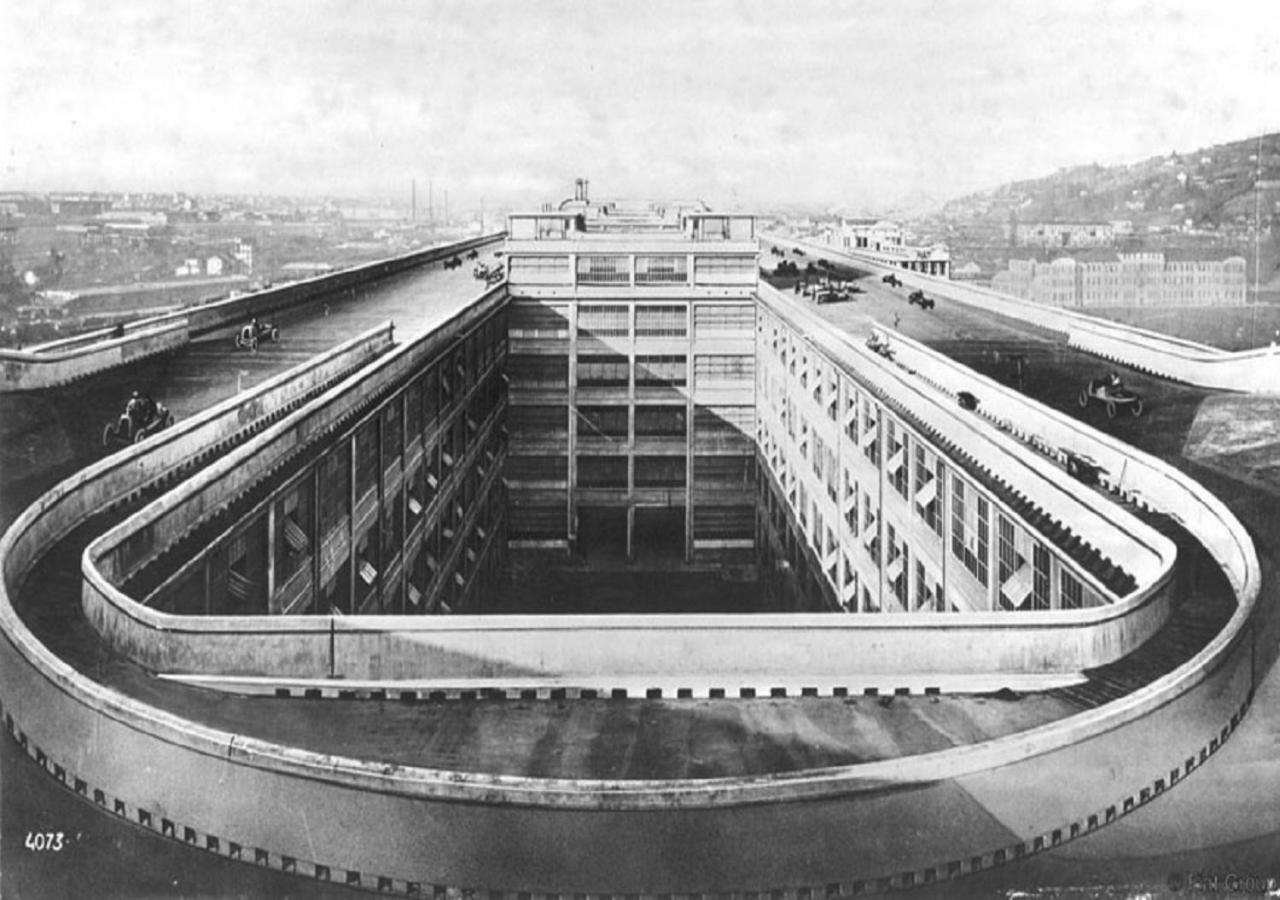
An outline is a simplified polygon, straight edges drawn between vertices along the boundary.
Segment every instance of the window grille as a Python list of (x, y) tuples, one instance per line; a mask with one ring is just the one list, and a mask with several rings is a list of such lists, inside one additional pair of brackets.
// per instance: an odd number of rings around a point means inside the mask
[(591, 285), (630, 284), (629, 258), (625, 256), (584, 255), (577, 258), (577, 283)]

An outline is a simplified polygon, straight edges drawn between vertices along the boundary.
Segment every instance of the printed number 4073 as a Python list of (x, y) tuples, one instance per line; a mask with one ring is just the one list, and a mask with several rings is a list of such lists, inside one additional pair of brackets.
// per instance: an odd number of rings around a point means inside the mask
[(38, 852), (50, 851), (55, 852), (61, 851), (64, 846), (64, 832), (26, 832), (25, 845), (27, 849)]

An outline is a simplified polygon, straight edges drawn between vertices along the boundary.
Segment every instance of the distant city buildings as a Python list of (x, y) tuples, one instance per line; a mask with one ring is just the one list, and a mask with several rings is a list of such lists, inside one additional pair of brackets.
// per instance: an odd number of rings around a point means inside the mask
[(1217, 260), (1190, 257), (1180, 252), (1179, 251), (1101, 252), (1076, 257), (1064, 256), (1045, 261), (1033, 259), (1011, 259), (1007, 270), (997, 273), (992, 282), (993, 289), (1032, 301), (1058, 307), (1157, 306), (1197, 306), (1238, 305), (1247, 302), (1246, 261), (1240, 255)]

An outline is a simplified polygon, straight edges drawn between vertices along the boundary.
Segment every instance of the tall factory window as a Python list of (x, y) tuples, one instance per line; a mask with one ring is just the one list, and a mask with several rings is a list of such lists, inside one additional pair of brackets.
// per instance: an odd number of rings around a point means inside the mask
[(503, 474), (513, 483), (564, 483), (567, 479), (568, 456), (563, 455), (512, 455), (507, 458)]
[(699, 505), (694, 507), (694, 536), (700, 539), (749, 539), (754, 537), (755, 521), (755, 512), (752, 506), (719, 506)]
[(549, 505), (525, 505), (516, 503), (508, 509), (507, 537), (512, 540), (564, 540), (567, 536), (567, 512), (564, 503)]
[(756, 479), (756, 465), (754, 456), (695, 456), (694, 461), (694, 481), (696, 487), (710, 487), (748, 489), (754, 486)]
[(628, 485), (627, 474), (627, 458), (623, 456), (577, 456), (577, 485), (582, 488), (607, 488), (626, 489)]
[(645, 436), (662, 437), (678, 437), (684, 440), (687, 436), (687, 414), (684, 406), (636, 406), (635, 411), (635, 433), (637, 437)]
[(434, 426), (438, 420), (440, 409), (440, 389), (438, 367), (432, 366), (427, 372), (424, 378), (424, 388), (423, 392), (425, 425), (429, 427)]
[(506, 371), (513, 388), (550, 390), (568, 388), (568, 357), (560, 355), (542, 355), (512, 354), (507, 360)]
[(695, 335), (700, 338), (729, 338), (746, 337), (753, 332), (755, 313), (753, 305), (747, 304), (714, 304), (704, 303), (694, 305)]
[(569, 259), (568, 255), (552, 256), (527, 256), (514, 254), (510, 256), (509, 279), (513, 282), (528, 281), (550, 283), (557, 283), (569, 280), (570, 272)]
[(695, 429), (698, 436), (728, 435), (737, 436), (751, 436), (754, 430), (755, 420), (755, 408), (751, 406), (696, 406), (695, 411)]
[(637, 487), (646, 487), (665, 488), (684, 487), (686, 483), (686, 460), (684, 456), (635, 456), (635, 483)]
[(362, 424), (357, 430), (355, 439), (356, 467), (355, 497), (358, 501), (376, 486), (378, 467), (378, 419), (373, 419)]
[(636, 310), (636, 337), (684, 337), (688, 335), (687, 304), (677, 305), (637, 305)]
[(1051, 601), (1051, 581), (1050, 554), (1042, 544), (1036, 541), (1033, 545), (1033, 574), (1032, 609), (1050, 609)]
[(578, 309), (578, 331), (580, 336), (609, 337), (628, 337), (630, 332), (629, 322), (630, 310), (626, 304), (583, 304)]
[(740, 385), (754, 379), (755, 361), (754, 355), (706, 355), (700, 354), (695, 356), (695, 383), (700, 387), (715, 385)]
[(624, 355), (578, 355), (578, 386), (583, 387), (612, 387), (627, 388), (629, 381), (629, 359)]
[(664, 356), (637, 356), (635, 365), (636, 387), (684, 387), (687, 383), (687, 357), (680, 355), (668, 355)]
[(952, 554), (985, 586), (988, 582), (989, 502), (980, 495), (975, 495), (974, 502), (970, 503), (965, 482), (957, 477), (952, 477)]
[(578, 434), (580, 438), (618, 438), (625, 442), (629, 431), (629, 414), (627, 406), (585, 406), (577, 408), (578, 418)]
[(567, 436), (568, 430), (568, 407), (563, 405), (535, 405), (531, 406), (514, 406), (509, 409), (507, 414), (512, 434), (517, 437), (527, 437), (534, 440)]
[(403, 420), (401, 412), (400, 398), (395, 398), (384, 407), (381, 417), (382, 427), (382, 439), (381, 443), (382, 467), (384, 471), (389, 470), (401, 457), (404, 440), (403, 427)]
[(579, 284), (593, 285), (630, 284), (629, 256), (582, 255), (577, 258), (577, 279)]
[[(565, 308), (546, 305), (533, 301), (513, 301), (508, 324), (509, 337), (531, 339), (567, 339), (569, 335), (569, 322)], [(566, 273), (568, 268), (566, 258), (565, 263)], [(515, 261), (514, 257), (512, 263), (514, 269)]]
[(726, 256), (699, 256), (695, 258), (695, 270), (696, 280), (700, 283), (740, 283), (745, 279), (757, 276), (757, 264), (756, 257), (749, 255), (730, 255)]
[(305, 561), (310, 558), (311, 536), (314, 524), (313, 507), (313, 475), (304, 478), (287, 493), (277, 504), (276, 550), (277, 583), (281, 584), (301, 568)]
[(1061, 609), (1079, 609), (1083, 607), (1083, 585), (1065, 566), (1060, 569)]
[(650, 284), (684, 284), (688, 281), (687, 260), (686, 256), (636, 256), (636, 281), (637, 285)]

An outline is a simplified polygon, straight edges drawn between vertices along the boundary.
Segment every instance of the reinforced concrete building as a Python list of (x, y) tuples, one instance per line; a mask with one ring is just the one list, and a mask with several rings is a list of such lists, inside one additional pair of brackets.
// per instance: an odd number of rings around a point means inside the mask
[[(421, 333), (396, 344), (390, 327), (375, 328), (73, 475), (21, 515), (0, 543), (0, 690), (5, 728), (51, 778), (109, 814), (201, 850), (310, 879), (409, 896), (716, 895), (848, 896), (952, 879), (1052, 848), (1104, 826), (1173, 786), (1220, 748), (1254, 697), (1249, 620), (1261, 577), (1250, 539), (1229, 510), (1184, 474), (897, 333), (871, 348), (759, 280), (756, 220), (692, 204), (590, 203), (584, 181), (571, 201), (509, 219), (502, 282), (486, 287)], [(545, 605), (496, 616), (494, 604), (531, 565), (608, 577), (723, 578), (763, 594), (768, 612), (663, 614), (646, 595), (618, 616), (562, 615)], [(298, 302), (351, 288), (350, 271), (278, 290)], [(1021, 701), (1006, 717), (972, 696), (1005, 687)], [(1213, 560), (1211, 590), (1197, 592), (1185, 554)], [(811, 715), (822, 735), (788, 755), (798, 717)], [(1064, 766), (1103, 771), (1062, 792)], [(899, 694), (922, 702), (904, 717), (887, 708)], [(760, 696), (746, 729), (724, 724)], [(939, 720), (925, 742), (918, 725), (936, 704)], [(428, 252), (420, 265), (474, 248)], [(929, 290), (960, 292), (941, 278)]]

